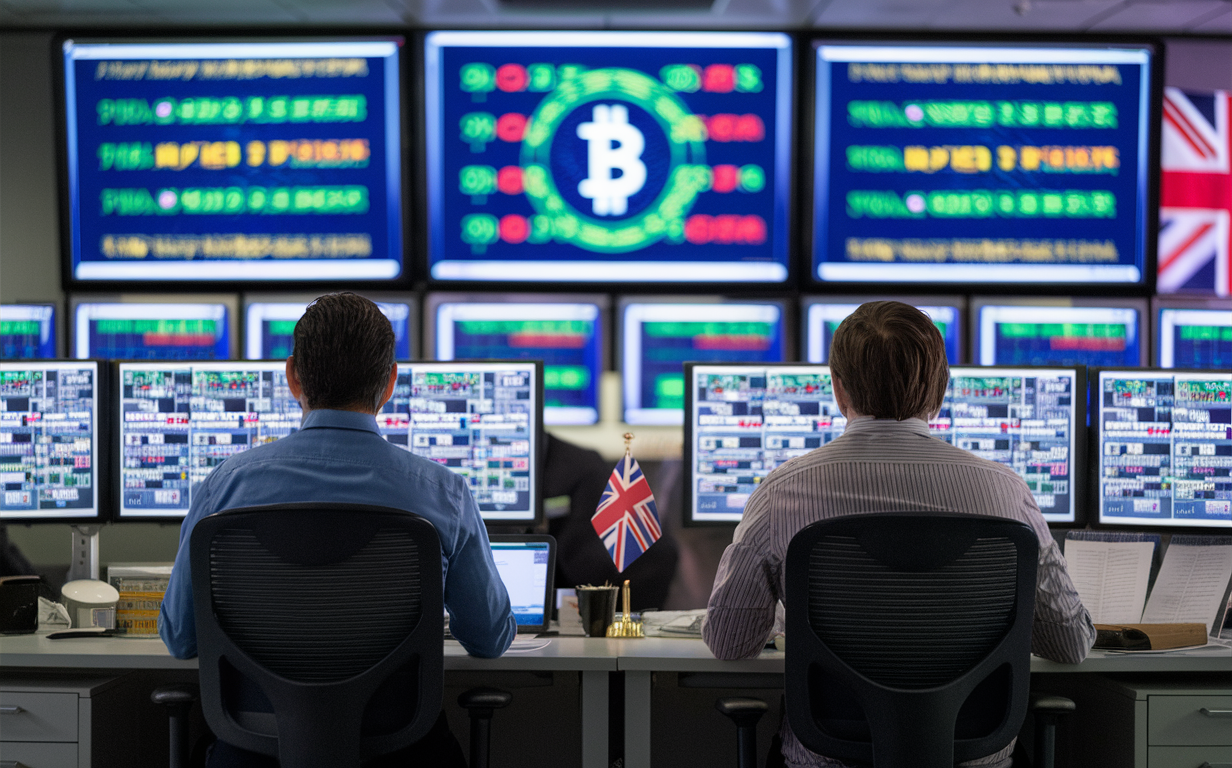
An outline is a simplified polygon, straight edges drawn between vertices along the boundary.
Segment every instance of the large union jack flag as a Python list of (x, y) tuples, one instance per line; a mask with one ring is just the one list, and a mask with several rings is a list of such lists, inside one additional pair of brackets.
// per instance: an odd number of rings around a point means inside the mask
[(614, 469), (592, 520), (592, 525), (606, 547), (618, 571), (622, 572), (661, 537), (661, 529), (653, 493), (640, 467), (631, 454), (626, 453)]
[(1168, 86), (1164, 95), (1161, 156), (1160, 219), (1158, 291), (1162, 293), (1180, 292), (1213, 293), (1219, 296), (1232, 296), (1232, 121), (1232, 95), (1226, 90), (1204, 95), (1186, 93)]

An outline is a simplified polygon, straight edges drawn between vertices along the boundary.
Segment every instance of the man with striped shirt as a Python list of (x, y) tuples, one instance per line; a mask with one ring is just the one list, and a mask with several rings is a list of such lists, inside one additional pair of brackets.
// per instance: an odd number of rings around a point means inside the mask
[[(904, 303), (884, 301), (865, 303), (839, 326), (831, 344), (830, 363), (836, 401), (849, 422), (843, 435), (824, 446), (779, 467), (753, 493), (718, 568), (703, 628), (703, 639), (720, 660), (757, 657), (774, 627), (776, 607), (785, 596), (785, 562), (788, 545), (796, 533), (813, 522), (840, 516), (893, 511), (928, 511), (990, 515), (1024, 521), (1036, 531), (1040, 545), (1032, 644), (1033, 653), (1061, 663), (1082, 662), (1095, 639), (1095, 630), (1066, 570), (1065, 562), (1026, 483), (1008, 468), (973, 455), (930, 436), (927, 420), (939, 412), (949, 378), (943, 339), (927, 315)], [(791, 768), (842, 768), (843, 763), (806, 750), (793, 735), (785, 718), (781, 731), (784, 759)], [(1013, 745), (967, 765), (1009, 768)]]

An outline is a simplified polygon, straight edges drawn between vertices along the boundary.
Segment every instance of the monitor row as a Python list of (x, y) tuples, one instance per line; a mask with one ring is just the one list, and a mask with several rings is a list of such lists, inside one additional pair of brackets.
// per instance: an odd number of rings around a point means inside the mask
[[(1145, 300), (1053, 299), (1054, 305), (985, 298), (967, 299), (906, 297), (930, 315), (941, 332), (952, 364), (1137, 366), (1151, 361), (1163, 368), (1232, 369), (1232, 300), (1156, 300), (1148, 324)], [(600, 379), (606, 367), (608, 297), (589, 295), (539, 296), (532, 302), (501, 294), (452, 294), (428, 293), (421, 325), (415, 297), (388, 295), (375, 297), (394, 328), (397, 359), (424, 357), (445, 361), (457, 359), (537, 359), (544, 360), (546, 416), (549, 425), (592, 424), (599, 420)], [(686, 361), (725, 363), (780, 363), (794, 359), (793, 325), (784, 319), (790, 307), (786, 301), (717, 303), (696, 299), (625, 298), (619, 300), (620, 321), (614, 333), (625, 398), (623, 419), (632, 424), (680, 424), (684, 393), (680, 364)], [(232, 324), (227, 303), (98, 303), (73, 297), (72, 354), (79, 359), (222, 360), (233, 358)], [(282, 359), (291, 354), (293, 329), (309, 298), (291, 302), (248, 296), (245, 302), (243, 358)], [(0, 338), (4, 358), (56, 358), (52, 305), (0, 306)], [(811, 363), (827, 363), (831, 337), (841, 321), (868, 297), (806, 297), (801, 304), (802, 333), (799, 358)], [(972, 332), (966, 333), (966, 315), (973, 317)], [(1154, 354), (1147, 354), (1153, 336)]]
[[(41, 361), (0, 363), (0, 521), (179, 520), (186, 514), (202, 481), (229, 456), (288, 436), (300, 429), (301, 407), (289, 394), (284, 363), (267, 361), (186, 363)], [(952, 367), (943, 407), (928, 426), (934, 435), (966, 451), (1004, 465), (1023, 478), (1050, 523), (1161, 527), (1232, 528), (1232, 372), (1185, 372), (1173, 370), (1004, 367)], [(540, 519), (544, 446), (542, 428), (544, 373), (540, 361), (401, 362), (393, 397), (377, 416), (378, 431), (389, 442), (442, 465), (466, 479), (483, 519), (496, 524), (530, 524)], [(687, 524), (739, 523), (749, 496), (773, 468), (841, 437), (846, 421), (835, 402), (829, 366), (797, 364), (714, 364), (684, 363), (686, 411), (684, 457), (688, 480), (683, 502)]]
[[(179, 520), (187, 514), (196, 491), (214, 468), (233, 455), (298, 432), (303, 409), (290, 393), (283, 361), (196, 362), (60, 361), (0, 362), (0, 484), (4, 484), (0, 520)], [(400, 363), (394, 394), (377, 418), (378, 429), (386, 441), (441, 464), (466, 479), (483, 518), (492, 522), (533, 522), (538, 518), (542, 439), (543, 375), (540, 361)]]
[[(1154, 230), (1159, 138), (1183, 120), (1179, 141), (1217, 146), (1220, 109), (1169, 90), (1171, 123), (1162, 120), (1162, 44), (1142, 41), (1052, 40), (826, 39), (772, 32), (430, 31), (418, 38), (58, 39), (64, 275), (71, 286), (180, 283), (274, 284), (280, 281), (406, 285), (425, 278), (439, 283), (784, 285), (806, 276), (810, 284), (1117, 285), (1149, 288), (1156, 268)], [(1176, 263), (1170, 250), (1159, 282), (1173, 290), (1223, 291), (1196, 251)], [(1179, 245), (1210, 229), (1222, 202), (1217, 194), (1201, 205), (1184, 195), (1184, 209), (1210, 209), (1160, 241)]]

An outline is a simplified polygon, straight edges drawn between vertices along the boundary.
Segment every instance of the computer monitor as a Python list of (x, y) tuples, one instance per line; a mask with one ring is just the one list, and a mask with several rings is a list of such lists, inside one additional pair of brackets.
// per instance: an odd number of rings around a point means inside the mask
[(962, 345), (963, 335), (962, 312), (966, 302), (963, 297), (875, 297), (836, 296), (807, 298), (802, 302), (805, 319), (805, 346), (807, 361), (811, 363), (827, 363), (829, 356), (829, 350), (834, 332), (845, 318), (863, 303), (891, 298), (911, 304), (927, 314), (937, 327), (945, 343), (947, 358), (951, 365), (962, 363)]
[(499, 575), (508, 593), (513, 614), (517, 623), (518, 633), (539, 633), (545, 631), (550, 621), (554, 594), (553, 585), (555, 561), (555, 540), (550, 535), (490, 534), (491, 553)]
[(444, 293), (428, 296), (430, 356), (442, 361), (458, 359), (539, 359), (544, 361), (544, 420), (546, 425), (592, 425), (599, 421), (599, 396), (603, 365), (605, 297), (569, 302), (567, 297), (537, 301), (499, 301), (477, 302), (453, 299)]
[(56, 343), (55, 304), (6, 304), (0, 306), (0, 359), (10, 360), (21, 359), (51, 359), (57, 356)]
[(114, 446), (118, 479), (117, 520), (180, 519), (188, 513), (193, 495), (215, 467), (233, 455), (297, 432), (303, 411), (288, 389), (284, 363), (271, 361), (177, 362), (122, 362), (115, 365), (117, 378), (113, 398), (118, 426)]
[[(846, 423), (834, 399), (830, 368), (823, 365), (730, 365), (686, 364), (688, 420), (685, 425), (684, 462), (690, 473), (685, 492), (686, 524), (738, 523), (749, 496), (772, 470), (790, 459), (825, 445), (843, 433)], [(1075, 489), (1085, 445), (1085, 384), (1083, 368), (1038, 369), (953, 367), (942, 410), (928, 426), (933, 435), (966, 451), (1007, 466), (1024, 479), (1049, 523), (1069, 524), (1078, 521), (1078, 494)]]
[(542, 403), (542, 362), (512, 360), (502, 361), (400, 362), (394, 395), (377, 416), (379, 431), (388, 441), (443, 465), (466, 480), (483, 518), (490, 523), (533, 523), (539, 519), (541, 506)]
[(402, 97), (403, 37), (325, 39), (320, 33), (312, 38), (119, 39), (61, 40), (64, 255), (66, 280), (75, 285), (195, 283), (390, 282), (405, 279), (403, 221), (403, 122), (408, 111)]
[(685, 389), (683, 363), (690, 361), (717, 363), (781, 363), (786, 357), (784, 306), (779, 303), (692, 303), (685, 301), (654, 301), (629, 299), (621, 305), (621, 371), (624, 393), (624, 419), (628, 424), (677, 425), (684, 423)]
[(1105, 41), (944, 40), (932, 32), (913, 40), (819, 40), (814, 42), (812, 279), (826, 283), (1146, 285), (1156, 245), (1148, 238), (1159, 163), (1152, 153), (1159, 136), (1160, 52), (1158, 44)]
[(1232, 299), (1213, 300), (1184, 300), (1156, 298), (1152, 300), (1152, 314), (1154, 319), (1155, 359), (1157, 365), (1162, 368), (1217, 370), (1232, 370)]
[(1147, 348), (1143, 335), (1146, 319), (1146, 301), (1133, 299), (1108, 300), (1101, 305), (1095, 300), (1074, 300), (1072, 305), (1011, 303), (975, 299), (971, 306), (976, 328), (973, 360), (979, 365), (1084, 366), (1137, 366), (1145, 364)]
[(0, 486), (0, 523), (15, 522), (104, 523), (107, 505), (100, 485), (105, 476), (106, 421), (99, 406), (105, 401), (106, 385), (100, 373), (100, 362), (91, 360), (21, 362), (6, 360), (0, 362)]
[(1025, 480), (1047, 523), (1072, 524), (1079, 522), (1080, 484), (1085, 477), (1086, 380), (1084, 367), (997, 367), (951, 367), (946, 397), (939, 415), (929, 425), (933, 435), (973, 454), (1007, 466)]
[(90, 358), (132, 360), (230, 360), (232, 345), (228, 307), (222, 303), (91, 303), (75, 303), (73, 343), (75, 356), (80, 359)]
[(1151, 369), (1103, 369), (1092, 373), (1094, 485), (1098, 524), (1156, 528), (1195, 528), (1232, 529), (1232, 374), (1226, 370), (1203, 372)]
[(634, 283), (786, 283), (791, 276), (790, 225), (793, 131), (793, 39), (782, 32), (568, 31), (429, 31), (424, 42), (424, 94), (426, 142), (428, 268), (435, 281), (595, 284)]
[[(250, 360), (269, 359), (273, 360), (284, 359), (292, 353), (294, 327), (313, 297), (302, 301), (245, 301), (244, 357)], [(381, 311), (390, 321), (395, 337), (395, 358), (407, 359), (415, 356), (415, 346), (412, 342), (418, 325), (413, 319), (413, 302), (405, 300), (393, 301), (375, 301)]]
[(749, 496), (771, 471), (789, 459), (810, 452), (842, 434), (847, 422), (834, 399), (830, 367), (817, 365), (736, 365), (685, 363), (687, 418), (685, 422), (684, 459), (689, 475), (684, 494), (687, 524), (738, 524)]

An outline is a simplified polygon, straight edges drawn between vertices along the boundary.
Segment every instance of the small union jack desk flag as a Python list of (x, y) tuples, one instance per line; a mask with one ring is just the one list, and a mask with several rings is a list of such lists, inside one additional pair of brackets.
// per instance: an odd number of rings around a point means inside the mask
[(628, 444), (632, 436), (626, 434), (626, 453), (615, 467), (592, 520), (592, 526), (605, 545), (618, 571), (622, 572), (662, 536), (654, 495), (636, 460), (632, 457)]
[(1211, 293), (1220, 296), (1232, 296), (1232, 129), (1232, 93), (1225, 91), (1199, 95), (1170, 87), (1165, 89), (1161, 154), (1160, 220), (1158, 286), (1159, 293), (1184, 292)]

